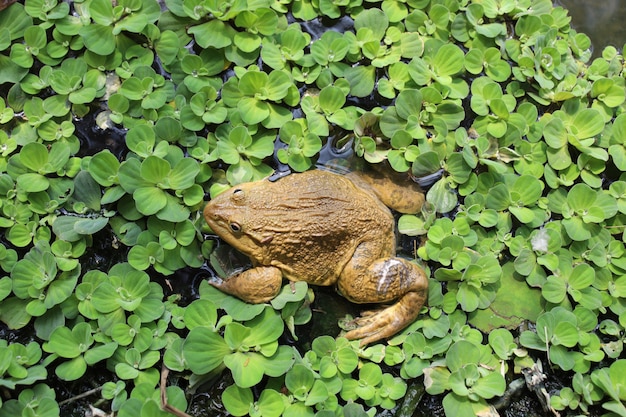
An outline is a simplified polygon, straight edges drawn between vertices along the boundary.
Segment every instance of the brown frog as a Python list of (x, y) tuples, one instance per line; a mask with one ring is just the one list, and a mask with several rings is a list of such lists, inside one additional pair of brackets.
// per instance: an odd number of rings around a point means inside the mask
[(216, 287), (249, 303), (267, 302), (276, 296), (281, 288), (283, 276), (291, 281), (305, 281), (310, 284), (325, 286), (335, 285), (342, 296), (355, 303), (395, 303), (383, 309), (366, 313), (355, 321), (357, 328), (344, 335), (349, 339), (359, 339), (362, 345), (390, 337), (411, 323), (418, 315), (427, 295), (428, 280), (423, 270), (411, 262), (395, 256), (395, 222), (389, 207), (404, 213), (415, 213), (420, 209), (425, 197), (415, 183), (399, 185), (385, 175), (372, 175), (355, 172), (343, 175), (321, 170), (313, 170), (302, 173), (288, 175), (273, 182), (267, 179), (238, 185), (211, 200), (204, 209), (204, 217), (213, 231), (229, 244), (249, 257), (253, 264), (252, 268), (229, 278), (211, 283)]

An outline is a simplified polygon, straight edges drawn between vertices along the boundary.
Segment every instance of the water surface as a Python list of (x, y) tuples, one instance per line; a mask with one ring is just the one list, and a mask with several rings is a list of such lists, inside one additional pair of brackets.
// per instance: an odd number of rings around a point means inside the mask
[(613, 45), (621, 51), (626, 41), (626, 0), (606, 0), (602, 1), (592, 0), (557, 0), (556, 4), (565, 7), (569, 12), (572, 17), (572, 25), (576, 31), (586, 33), (591, 39), (594, 50), (593, 57), (601, 56), (601, 51), (608, 45)]

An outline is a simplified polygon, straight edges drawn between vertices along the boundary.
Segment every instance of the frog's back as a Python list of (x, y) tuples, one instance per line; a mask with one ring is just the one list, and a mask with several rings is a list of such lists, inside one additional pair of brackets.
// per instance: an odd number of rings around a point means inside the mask
[(250, 226), (270, 235), (265, 258), (256, 260), (260, 263), (278, 266), (289, 279), (302, 280), (319, 285), (331, 285), (338, 276), (360, 242), (380, 236), (391, 236), (381, 240), (381, 256), (393, 250), (394, 221), (390, 211), (373, 195), (354, 185), (347, 177), (322, 170), (316, 170), (284, 177), (275, 182), (270, 182), (250, 193), (252, 211), (259, 216)]

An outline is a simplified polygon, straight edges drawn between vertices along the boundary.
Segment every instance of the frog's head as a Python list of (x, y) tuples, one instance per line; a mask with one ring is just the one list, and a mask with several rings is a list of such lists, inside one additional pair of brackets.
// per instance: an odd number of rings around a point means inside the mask
[(238, 185), (224, 192), (210, 201), (204, 209), (203, 215), (210, 228), (221, 238), (233, 247), (254, 259), (259, 260), (262, 256), (262, 247), (269, 242), (261, 229), (259, 219), (263, 215), (259, 213), (258, 200), (254, 196), (258, 194), (254, 188), (255, 183), (247, 183)]

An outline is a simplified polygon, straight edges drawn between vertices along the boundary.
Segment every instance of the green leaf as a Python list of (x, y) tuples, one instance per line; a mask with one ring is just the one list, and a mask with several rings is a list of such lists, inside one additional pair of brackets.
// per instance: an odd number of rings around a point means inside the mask
[(222, 394), (222, 401), (227, 411), (234, 416), (245, 416), (249, 412), (254, 400), (252, 392), (249, 388), (243, 388), (236, 385), (231, 385), (226, 388)]
[(271, 377), (278, 377), (283, 375), (290, 369), (291, 369), (296, 359), (297, 353), (294, 348), (286, 345), (279, 345), (276, 351), (272, 356), (268, 357), (261, 356), (265, 374)]
[(155, 214), (165, 207), (167, 203), (167, 193), (161, 189), (156, 187), (139, 187), (133, 194), (133, 198), (135, 202), (137, 210), (144, 215), (148, 216)]
[(431, 187), (426, 196), (428, 201), (434, 205), (437, 212), (441, 213), (445, 213), (449, 212), (455, 208), (458, 202), (458, 198), (454, 191), (450, 188), (448, 180), (445, 177), (439, 180)]
[(549, 276), (547, 280), (542, 288), (542, 294), (545, 299), (552, 303), (557, 304), (561, 303), (564, 299), (566, 295), (567, 288), (565, 280), (555, 276)]
[(82, 27), (79, 32), (87, 48), (92, 52), (98, 55), (105, 56), (114, 52), (116, 45), (116, 40), (113, 34), (113, 28), (109, 26), (105, 26), (95, 23), (93, 23)]
[(470, 49), (464, 58), (464, 64), (467, 71), (471, 73), (476, 75), (481, 73), (483, 69), (483, 52), (479, 49)]
[(266, 389), (262, 391), (257, 404), (259, 410), (263, 416), (272, 417), (277, 417), (281, 416), (284, 410), (285, 406), (282, 395), (275, 391), (271, 389)]
[(50, 336), (50, 340), (48, 346), (51, 350), (51, 351), (64, 358), (74, 358), (86, 351), (93, 342), (93, 338), (91, 335), (91, 326), (87, 323), (79, 323), (71, 330), (66, 327), (60, 327), (54, 330)]
[(415, 89), (406, 89), (401, 91), (398, 95), (396, 99), (396, 111), (398, 116), (405, 120), (409, 119), (410, 116), (414, 115), (418, 116), (421, 110), (423, 98), (421, 92)]
[[(120, 87), (119, 91), (122, 95), (130, 100), (141, 100), (149, 91), (143, 87), (145, 86), (140, 79), (136, 77), (130, 77), (123, 81)], [(140, 125), (142, 129), (151, 129), (148, 125)]]
[[(9, 83), (16, 84), (20, 82), (29, 71), (29, 67), (25, 67), (21, 66), (14, 62), (14, 60), (7, 56), (0, 54), (0, 84)], [(10, 9), (14, 9), (13, 7)]]
[(115, 372), (117, 376), (121, 379), (126, 380), (136, 379), (139, 375), (139, 370), (133, 366), (122, 362), (120, 362), (115, 365)]
[(301, 364), (297, 364), (285, 375), (285, 386), (298, 400), (303, 401), (306, 399), (308, 393), (313, 386), (315, 380), (313, 372), (305, 366)]
[(113, 30), (113, 35), (118, 35), (120, 32), (125, 31), (139, 33), (144, 29), (148, 22), (148, 17), (143, 13), (132, 13), (127, 16), (116, 23)]
[(31, 300), (23, 300), (16, 297), (10, 297), (3, 300), (0, 306), (0, 319), (11, 329), (20, 329), (24, 327), (29, 323), (32, 316), (26, 312), (26, 305)]
[(257, 124), (267, 119), (270, 114), (270, 110), (268, 104), (255, 98), (249, 97), (243, 97), (236, 106), (241, 113), (242, 120), (251, 125)]
[(543, 130), (543, 134), (546, 139), (546, 142), (551, 148), (558, 149), (566, 145), (567, 143), (567, 132), (564, 125), (562, 119), (554, 118), (548, 122)]
[(27, 46), (22, 44), (13, 44), (11, 48), (10, 59), (11, 57), (11, 62), (27, 70), (33, 66), (34, 60), (33, 56), (27, 48)]
[(185, 310), (184, 316), (185, 326), (192, 331), (193, 328), (202, 326), (207, 327), (212, 330), (214, 330), (217, 320), (217, 309), (214, 304), (214, 303), (208, 300), (199, 299), (192, 302)]
[(277, 314), (275, 310), (269, 307), (266, 307), (261, 314), (260, 314), (245, 324), (250, 330), (250, 334), (246, 338), (245, 343), (249, 346), (258, 346), (270, 343), (275, 341), (282, 335), (284, 328), (284, 323), (279, 314)]
[(101, 185), (105, 187), (109, 187), (117, 183), (117, 174), (120, 164), (117, 158), (108, 150), (103, 150), (92, 157), (89, 161), (88, 170), (92, 177)]
[[(544, 184), (535, 177), (528, 175), (522, 175), (516, 180), (511, 189), (512, 203), (528, 206), (534, 205), (538, 201), (542, 194), (544, 186)], [(520, 198), (517, 200), (513, 200), (514, 196)]]
[(595, 271), (589, 264), (583, 263), (576, 266), (572, 271), (568, 280), (569, 285), (576, 290), (580, 290), (588, 287), (594, 282), (595, 278)]
[(586, 210), (592, 206), (596, 200), (597, 196), (596, 191), (592, 190), (588, 185), (580, 183), (573, 186), (569, 191), (567, 195), (567, 203), (571, 209), (578, 212)]
[(29, 27), (33, 26), (33, 18), (25, 10), (24, 6), (21, 4), (6, 8), (0, 15), (0, 27), (5, 28), (8, 30), (11, 36), (11, 40), (14, 40), (23, 37), (25, 30)]
[(90, 218), (78, 219), (74, 224), (73, 228), (76, 233), (80, 235), (90, 236), (96, 233), (104, 228), (108, 223), (109, 219), (106, 217), (97, 217), (95, 218)]
[(180, 48), (180, 41), (178, 36), (175, 31), (169, 30), (164, 30), (161, 34), (155, 45), (155, 49), (161, 61), (166, 65), (171, 64), (176, 58), (179, 52)]
[(118, 346), (117, 342), (110, 342), (103, 344), (99, 344), (93, 347), (86, 351), (84, 357), (85, 361), (88, 365), (92, 365), (103, 360), (110, 358), (115, 352)]
[(8, 231), (6, 235), (10, 242), (14, 245), (18, 247), (24, 247), (30, 244), (33, 238), (31, 231), (26, 225), (20, 224), (14, 224)]
[(486, 399), (490, 399), (494, 397), (503, 395), (505, 391), (506, 387), (506, 382), (503, 376), (498, 372), (491, 372), (485, 376), (478, 379), (478, 381), (472, 386), (472, 390), (480, 397)]
[[(354, 21), (354, 28), (357, 33), (360, 28), (369, 28), (373, 33), (373, 37), (380, 41), (382, 40), (389, 25), (388, 15), (380, 9), (373, 8), (371, 9), (366, 9), (357, 15)], [(393, 21), (399, 21), (398, 19)]]
[(223, 358), (232, 352), (225, 342), (223, 338), (208, 328), (204, 327), (196, 327), (190, 331), (183, 345), (183, 354), (190, 370), (198, 375), (203, 375), (215, 369), (223, 364)]
[(261, 380), (263, 378), (265, 362), (262, 355), (252, 352), (240, 352), (238, 351), (224, 357), (224, 363), (231, 371), (233, 379), (238, 386), (245, 388), (257, 385)]
[(112, 25), (115, 20), (115, 17), (113, 13), (113, 8), (111, 3), (104, 0), (94, 0), (89, 3), (89, 11), (94, 22), (104, 26), (108, 26)]
[(579, 338), (578, 330), (574, 324), (564, 321), (559, 321), (556, 325), (553, 330), (553, 336), (551, 340), (552, 344), (560, 345), (571, 348), (575, 346), (578, 342)]
[(31, 50), (41, 50), (45, 48), (47, 41), (45, 30), (40, 26), (31, 26), (25, 30), (24, 35), (24, 40)]
[(224, 48), (232, 44), (236, 32), (234, 29), (220, 20), (216, 19), (212, 19), (205, 23), (199, 25), (193, 26), (188, 29), (188, 33), (194, 36), (195, 41), (202, 47), (205, 48), (212, 47), (218, 49)]
[(428, 175), (433, 173), (439, 170), (441, 166), (441, 162), (437, 153), (433, 151), (427, 151), (419, 154), (416, 159), (413, 163), (412, 168), (412, 172), (415, 177), (419, 177)]
[(446, 363), (451, 372), (455, 372), (463, 368), (467, 364), (477, 363), (480, 358), (480, 350), (472, 343), (465, 340), (461, 340), (456, 342), (450, 347), (446, 353)]
[(20, 161), (24, 166), (28, 168), (32, 171), (40, 173), (48, 162), (48, 151), (46, 147), (42, 144), (37, 142), (32, 142), (34, 143), (29, 143), (24, 146), (23, 147), (20, 152)]
[(604, 130), (604, 119), (598, 110), (591, 108), (586, 108), (576, 113), (572, 122), (570, 129), (575, 136), (579, 139), (583, 139), (590, 138), (599, 134)]
[(168, 176), (169, 188), (181, 191), (191, 187), (195, 182), (196, 177), (200, 171), (200, 167), (196, 159), (186, 158), (178, 162), (171, 171)]
[(440, 47), (433, 60), (433, 68), (437, 75), (454, 75), (462, 70), (464, 62), (464, 53), (458, 46), (448, 43)]
[(398, 220), (398, 231), (402, 234), (410, 236), (414, 236), (426, 234), (425, 224), (423, 220), (414, 215), (408, 215), (406, 214), (401, 216)]
[(344, 71), (344, 76), (350, 85), (350, 94), (357, 97), (365, 97), (371, 94), (375, 85), (375, 69), (373, 66), (369, 66), (357, 65), (359, 66), (350, 67)]
[(140, 174), (143, 179), (151, 183), (156, 185), (160, 185), (164, 183), (166, 177), (170, 174), (171, 168), (170, 164), (165, 160), (157, 156), (149, 155), (141, 164)]
[(78, 356), (70, 360), (71, 361), (64, 362), (57, 366), (55, 370), (56, 375), (61, 379), (67, 381), (73, 381), (78, 379), (84, 375), (87, 370), (87, 364), (82, 356)]
[(273, 70), (269, 75), (267, 79), (267, 83), (265, 87), (265, 91), (267, 95), (267, 99), (274, 101), (278, 101), (286, 97), (289, 89), (292, 85), (292, 82), (290, 77), (286, 72), (278, 70)]
[(331, 114), (342, 108), (346, 101), (346, 96), (344, 92), (339, 88), (331, 85), (325, 87), (320, 91), (319, 96), (319, 105), (322, 110), (327, 114)]

